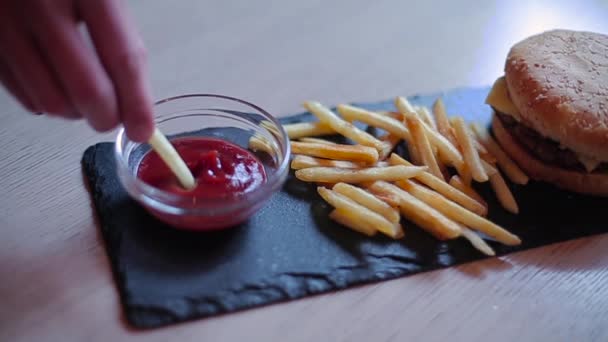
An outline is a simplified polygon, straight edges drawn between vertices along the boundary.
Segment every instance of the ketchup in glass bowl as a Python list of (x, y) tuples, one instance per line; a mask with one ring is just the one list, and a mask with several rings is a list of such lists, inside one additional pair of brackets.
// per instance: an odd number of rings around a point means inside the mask
[[(172, 227), (189, 230), (214, 230), (232, 227), (242, 223), (261, 208), (272, 195), (282, 187), (287, 176), (290, 153), (289, 138), (277, 120), (261, 108), (242, 100), (226, 96), (201, 94), (179, 96), (159, 101), (155, 105), (158, 127), (167, 137), (195, 178), (196, 186), (192, 189), (183, 188), (173, 173), (156, 152), (148, 145), (130, 141), (122, 128), (118, 133), (115, 145), (115, 155), (119, 180), (128, 193), (154, 216)], [(264, 140), (264, 149), (251, 149), (249, 141), (252, 137)]]

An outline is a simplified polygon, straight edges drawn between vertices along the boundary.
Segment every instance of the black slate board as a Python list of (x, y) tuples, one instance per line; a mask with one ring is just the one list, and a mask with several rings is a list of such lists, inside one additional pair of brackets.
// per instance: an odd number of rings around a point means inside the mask
[[(116, 176), (111, 143), (101, 143), (87, 148), (82, 161), (99, 219), (117, 285), (128, 321), (135, 327), (150, 328), (274, 303), (370, 282), (374, 282), (486, 258), (461, 239), (441, 243), (406, 221), (406, 238), (401, 241), (392, 241), (381, 236), (368, 238), (341, 227), (326, 218), (330, 208), (318, 198), (313, 186), (305, 184), (291, 176), (282, 191), (273, 196), (269, 203), (246, 224), (228, 231), (212, 233), (192, 233), (174, 230), (155, 220), (130, 198), (121, 186)], [(518, 216), (507, 214), (494, 200), (488, 187), (478, 187), (491, 206), (489, 217), (521, 237), (524, 244), (513, 248), (491, 243), (499, 255), (608, 231), (608, 226), (601, 213), (608, 200), (568, 194), (548, 186), (533, 182), (524, 188), (511, 185), (522, 210)], [(410, 97), (411, 103), (429, 105), (441, 95), (450, 114), (461, 114), (466, 118), (488, 123), (491, 113), (484, 100), (489, 88), (451, 90), (445, 93)], [(370, 104), (357, 104), (370, 109), (392, 109), (392, 101)], [(283, 119), (284, 123), (313, 120), (309, 113)]]

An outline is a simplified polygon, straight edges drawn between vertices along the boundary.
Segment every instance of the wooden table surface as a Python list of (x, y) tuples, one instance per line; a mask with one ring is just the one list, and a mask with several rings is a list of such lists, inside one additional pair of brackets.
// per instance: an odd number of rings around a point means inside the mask
[[(453, 341), (608, 341), (608, 235), (601, 235), (429, 273), (151, 331), (134, 331), (125, 323), (90, 200), (84, 185), (79, 160), (88, 145), (113, 138), (113, 134), (98, 135), (81, 122), (66, 122), (26, 114), (4, 92), (0, 96), (0, 188), (4, 194), (0, 198), (0, 341), (206, 341), (294, 341), (402, 341), (406, 340)], [(530, 34), (556, 27), (608, 32), (608, 4), (604, 1), (544, 1), (532, 4), (522, 1), (410, 1), (392, 0), (288, 1), (132, 0), (129, 4), (148, 46), (155, 98), (194, 92), (224, 93), (250, 100), (279, 116), (299, 112), (302, 100), (316, 99), (328, 104), (349, 101), (372, 101), (469, 85), (488, 85), (500, 74), (507, 51), (514, 42)]]

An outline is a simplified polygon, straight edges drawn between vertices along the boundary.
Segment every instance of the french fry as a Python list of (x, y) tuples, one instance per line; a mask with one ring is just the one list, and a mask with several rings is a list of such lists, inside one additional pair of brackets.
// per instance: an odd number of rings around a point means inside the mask
[(410, 135), (407, 128), (403, 124), (403, 123), (390, 117), (386, 116), (360, 108), (348, 105), (342, 104), (337, 106), (338, 113), (346, 120), (351, 122), (354, 121), (359, 121), (374, 127), (380, 128), (407, 141), (410, 141)]
[(332, 112), (330, 109), (315, 101), (308, 101), (304, 103), (304, 107), (308, 110), (320, 120), (330, 126), (333, 130), (347, 138), (351, 139), (359, 144), (376, 148), (378, 151), (382, 149), (382, 142), (370, 134), (358, 128), (351, 123), (344, 120)]
[(473, 179), (469, 165), (465, 164), (464, 164), (462, 168), (458, 170), (457, 170), (459, 175), (460, 175), (462, 181), (465, 185), (470, 187), (472, 184)]
[[(489, 155), (489, 152), (485, 147), (485, 146), (478, 141), (479, 140), (474, 138), (473, 141), (473, 145), (480, 155)], [(487, 157), (491, 158), (489, 156)]]
[(305, 155), (296, 155), (291, 162), (291, 168), (296, 170), (313, 167), (328, 167), (347, 168), (351, 168), (355, 169), (364, 167), (366, 165), (347, 161), (326, 159), (318, 158)]
[(358, 169), (346, 169), (327, 167), (314, 167), (297, 170), (294, 175), (302, 181), (311, 182), (336, 183), (340, 182), (349, 183), (359, 183), (368, 182), (376, 180), (394, 181), (414, 177), (427, 169), (425, 167), (415, 166), (411, 167), (400, 165), (398, 166), (378, 167), (374, 167)]
[(376, 164), (370, 165), (348, 161), (319, 158), (306, 155), (295, 155), (291, 162), (291, 169), (296, 170), (313, 167), (329, 167), (357, 169), (371, 166), (380, 167), (384, 167), (389, 166), (389, 163), (385, 161), (378, 161)]
[[(436, 124), (434, 120), (427, 107), (423, 106), (414, 106), (417, 115), (421, 120), (422, 123), (426, 126), (425, 131), (427, 128), (433, 131), (438, 133), (436, 130)], [(437, 147), (431, 143), (431, 147), (439, 165), (440, 170), (445, 168), (441, 164), (441, 160), (438, 159), (438, 154)], [(431, 139), (427, 135), (427, 139)], [(447, 169), (446, 172), (447, 175)]]
[(437, 131), (442, 135), (455, 146), (459, 146), (451, 126), (446, 112), (445, 106), (442, 99), (438, 98), (433, 104), (432, 109), (437, 127)]
[(364, 222), (382, 233), (394, 238), (399, 238), (403, 236), (403, 230), (400, 224), (396, 224), (389, 221), (381, 215), (357, 203), (351, 199), (345, 196), (323, 187), (318, 187), (317, 190), (320, 196), (328, 203), (336, 209), (347, 211), (349, 211), (349, 217), (353, 220), (359, 220)]
[(419, 152), (416, 145), (413, 143), (409, 142), (406, 144), (408, 151), (409, 159), (416, 165), (421, 165), (422, 163)]
[(379, 199), (385, 202), (391, 206), (397, 208), (399, 207), (399, 198), (391, 194), (388, 194), (372, 190), (374, 189), (367, 189), (367, 190)]
[(426, 135), (433, 146), (436, 147), (441, 161), (456, 168), (457, 170), (461, 169), (464, 165), (464, 160), (462, 155), (458, 149), (446, 138), (442, 135), (428, 126), (429, 125), (424, 125)]
[[(407, 114), (413, 115), (417, 115), (413, 106), (409, 102), (406, 98), (399, 96), (395, 98), (395, 106), (398, 110), (401, 115), (402, 119), (405, 120)], [(410, 158), (414, 164), (418, 165), (422, 164), (422, 160), (421, 153), (415, 143), (413, 143), (410, 138), (409, 140), (406, 140), (407, 144), (408, 152)]]
[(466, 227), (461, 225), (462, 232), (462, 236), (470, 242), (472, 246), (484, 254), (490, 256), (495, 256), (495, 251), (475, 232)]
[(401, 137), (388, 133), (380, 138), (383, 144), (383, 147), (381, 151), (379, 151), (379, 160), (385, 160), (391, 153), (399, 142), (401, 141)]
[(292, 154), (300, 154), (324, 158), (330, 159), (343, 160), (355, 162), (359, 162), (369, 164), (375, 164), (378, 160), (378, 151), (372, 147), (357, 145), (352, 145), (336, 144), (332, 145), (324, 144), (299, 142), (291, 141)]
[(331, 127), (324, 123), (318, 122), (307, 122), (301, 123), (287, 124), (283, 126), (286, 132), (290, 139), (298, 139), (304, 137), (323, 136), (337, 134)]
[(463, 182), (459, 176), (453, 175), (449, 182), (450, 185), (464, 193), (482, 205), (486, 210), (487, 213), (487, 203), (479, 193), (474, 189), (468, 185)]
[(477, 125), (473, 124), (472, 127), (478, 139), (496, 159), (497, 164), (512, 182), (516, 184), (524, 185), (529, 182), (529, 178), (521, 169), (504, 151), (500, 146), (490, 135), (486, 130)]
[(375, 193), (385, 194), (398, 199), (399, 206), (400, 210), (405, 217), (430, 233), (437, 238), (441, 240), (453, 239), (461, 235), (462, 230), (456, 223), (448, 218), (432, 207), (391, 183), (381, 181), (377, 181), (369, 184), (369, 189)]
[[(487, 214), (487, 208), (474, 198), (463, 191), (455, 187), (436, 177), (428, 172), (422, 172), (422, 173), (414, 177), (415, 179), (441, 194), (447, 198), (453, 201), (467, 209), (477, 214), (484, 216)], [(388, 160), (391, 165), (402, 165), (411, 166), (411, 163), (397, 155), (393, 153)]]
[(400, 113), (404, 116), (403, 119), (408, 114), (417, 116), (416, 110), (406, 98), (401, 96), (397, 96), (395, 99), (394, 103), (399, 113)]
[(450, 174), (446, 165), (438, 158), (436, 158), (441, 172), (443, 176), (444, 177), (442, 177), (444, 181), (449, 179), (451, 175)]
[(480, 157), (480, 158), (488, 163), (492, 164), (496, 164), (497, 163), (497, 159), (490, 153), (483, 153), (478, 150)]
[(517, 203), (513, 195), (501, 174), (498, 172), (490, 176), (490, 183), (496, 195), (499, 202), (500, 202), (504, 209), (514, 214), (519, 214), (519, 208)]
[(310, 137), (303, 137), (297, 140), (301, 141), (299, 142), (304, 142), (315, 143), (331, 145), (335, 145), (337, 143), (327, 140), (318, 138)]
[(520, 244), (521, 240), (515, 235), (485, 218), (470, 211), (451, 201), (434, 191), (409, 180), (403, 180), (395, 183), (400, 187), (409, 193), (413, 196), (426, 203), (440, 212), (450, 219), (465, 225), (470, 228), (482, 232), (506, 245), (512, 246)]
[(273, 155), (275, 150), (272, 145), (272, 144), (269, 140), (262, 136), (256, 134), (251, 137), (248, 144), (249, 148), (253, 151), (260, 151), (265, 152), (271, 155)]
[(492, 165), (483, 159), (480, 159), (481, 164), (485, 172), (488, 176), (489, 177), (493, 175), (498, 173), (498, 170)]
[(437, 130), (437, 127), (435, 121), (429, 111), (427, 107), (421, 106), (415, 108), (418, 115), (426, 124), (434, 130)]
[(181, 185), (186, 189), (192, 189), (196, 186), (196, 182), (190, 170), (173, 146), (161, 131), (157, 128), (155, 128), (153, 133), (148, 142), (154, 150), (170, 169), (176, 177)]
[(479, 182), (485, 182), (489, 180), (489, 178), (483, 166), (477, 150), (475, 148), (473, 144), (473, 139), (462, 117), (455, 117), (452, 122), (455, 135), (459, 145), (462, 151), (463, 157), (470, 170), (473, 179)]
[(397, 111), (398, 112), (392, 111), (377, 111), (376, 113), (380, 115), (390, 117), (401, 122), (403, 121), (403, 114)]
[(344, 183), (338, 183), (331, 189), (334, 191), (345, 196), (375, 212), (381, 215), (391, 222), (396, 223), (400, 223), (400, 215), (398, 210), (370, 193), (358, 187)]
[(377, 231), (372, 225), (367, 222), (359, 220), (353, 216), (351, 212), (347, 210), (343, 209), (334, 209), (330, 212), (329, 216), (331, 219), (346, 227), (369, 236), (375, 235)]
[(419, 154), (422, 164), (428, 166), (429, 172), (439, 178), (444, 179), (440, 169), (424, 130), (422, 121), (418, 116), (407, 113), (409, 114), (404, 114), (406, 118), (406, 122), (412, 138), (412, 142), (416, 147)]
[(280, 135), (279, 128), (272, 122), (268, 120), (264, 120), (260, 122), (260, 126), (264, 127), (265, 128), (269, 131), (278, 136)]

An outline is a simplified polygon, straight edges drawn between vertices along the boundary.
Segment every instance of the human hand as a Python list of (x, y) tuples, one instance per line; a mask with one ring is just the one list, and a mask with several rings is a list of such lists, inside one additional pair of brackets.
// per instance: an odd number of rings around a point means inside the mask
[[(72, 119), (85, 118), (94, 129), (101, 132), (111, 130), (121, 123), (125, 126), (129, 138), (136, 141), (146, 141), (153, 132), (152, 102), (148, 82), (145, 48), (142, 41), (131, 22), (121, 0), (0, 0), (0, 79), (9, 91), (27, 110)], [(84, 23), (93, 45), (89, 45), (79, 26)]]

